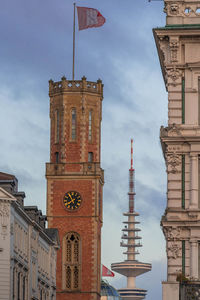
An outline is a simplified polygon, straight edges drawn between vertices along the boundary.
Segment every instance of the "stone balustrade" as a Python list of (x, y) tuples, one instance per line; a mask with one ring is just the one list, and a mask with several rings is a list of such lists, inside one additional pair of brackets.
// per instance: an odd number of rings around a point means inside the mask
[[(55, 171), (57, 175), (66, 175), (74, 173), (74, 175), (78, 175), (93, 176), (100, 176), (102, 181), (104, 181), (104, 170), (100, 168), (100, 163), (93, 163), (86, 162), (82, 163), (68, 163), (64, 164), (60, 163), (61, 164), (46, 163), (46, 176), (48, 176), (55, 175)], [(74, 172), (72, 171), (74, 168)]]

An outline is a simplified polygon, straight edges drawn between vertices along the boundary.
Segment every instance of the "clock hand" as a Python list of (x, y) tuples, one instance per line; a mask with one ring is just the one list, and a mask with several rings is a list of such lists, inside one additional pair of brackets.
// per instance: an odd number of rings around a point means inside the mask
[(66, 204), (69, 204), (73, 202), (74, 204), (75, 199), (70, 198), (72, 199), (72, 200)]
[(72, 200), (72, 196), (69, 194), (68, 194), (71, 200)]

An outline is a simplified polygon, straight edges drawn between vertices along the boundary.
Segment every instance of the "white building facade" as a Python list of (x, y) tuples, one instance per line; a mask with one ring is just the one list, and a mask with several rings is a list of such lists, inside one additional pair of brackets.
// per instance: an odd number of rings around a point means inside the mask
[[(195, 297), (200, 297), (199, 289), (200, 279), (200, 0), (165, 0), (166, 26), (154, 29), (154, 35), (159, 56), (162, 72), (168, 94), (168, 127), (161, 127), (160, 137), (167, 170), (167, 202), (166, 209), (161, 221), (162, 226), (166, 241), (167, 263), (167, 279), (163, 284), (163, 300), (169, 299), (178, 300), (181, 292), (181, 299), (200, 299)], [(190, 286), (194, 286), (195, 294), (189, 296), (186, 291)]]
[[(13, 194), (0, 187), (0, 300), (28, 300), (32, 299), (43, 300), (56, 300), (56, 262), (57, 250), (59, 247), (58, 230), (44, 228), (45, 221), (40, 211), (35, 206), (31, 207), (24, 207)], [(1, 187), (1, 175), (0, 177), (0, 185)]]

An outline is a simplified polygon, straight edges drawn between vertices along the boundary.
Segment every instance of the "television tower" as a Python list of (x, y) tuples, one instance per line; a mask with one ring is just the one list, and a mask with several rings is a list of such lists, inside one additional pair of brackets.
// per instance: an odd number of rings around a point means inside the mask
[(124, 216), (128, 217), (128, 220), (122, 223), (126, 224), (122, 230), (122, 241), (120, 244), (121, 247), (127, 248), (126, 252), (122, 253), (127, 255), (127, 259), (124, 262), (114, 263), (111, 266), (112, 270), (123, 275), (127, 277), (127, 287), (118, 290), (123, 300), (140, 300), (145, 298), (147, 291), (136, 287), (135, 282), (136, 277), (151, 270), (151, 264), (147, 263), (143, 263), (136, 260), (136, 256), (140, 252), (136, 249), (143, 246), (140, 242), (141, 238), (138, 233), (142, 229), (135, 228), (136, 224), (140, 224), (141, 223), (135, 220), (139, 215), (134, 209), (135, 186), (134, 177), (134, 173), (135, 171), (133, 167), (133, 139), (131, 139), (131, 167), (129, 170), (129, 190), (128, 194), (129, 198), (129, 207), (128, 212), (124, 213)]

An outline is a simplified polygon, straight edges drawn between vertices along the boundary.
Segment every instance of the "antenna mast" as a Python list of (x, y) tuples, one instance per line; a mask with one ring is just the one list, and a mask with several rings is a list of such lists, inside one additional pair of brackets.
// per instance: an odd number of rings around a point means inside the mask
[(129, 170), (129, 191), (128, 196), (129, 194), (129, 212), (132, 213), (133, 213), (134, 209), (134, 197), (135, 193), (134, 188), (134, 172), (135, 170), (133, 168), (133, 139), (131, 139), (131, 168)]

